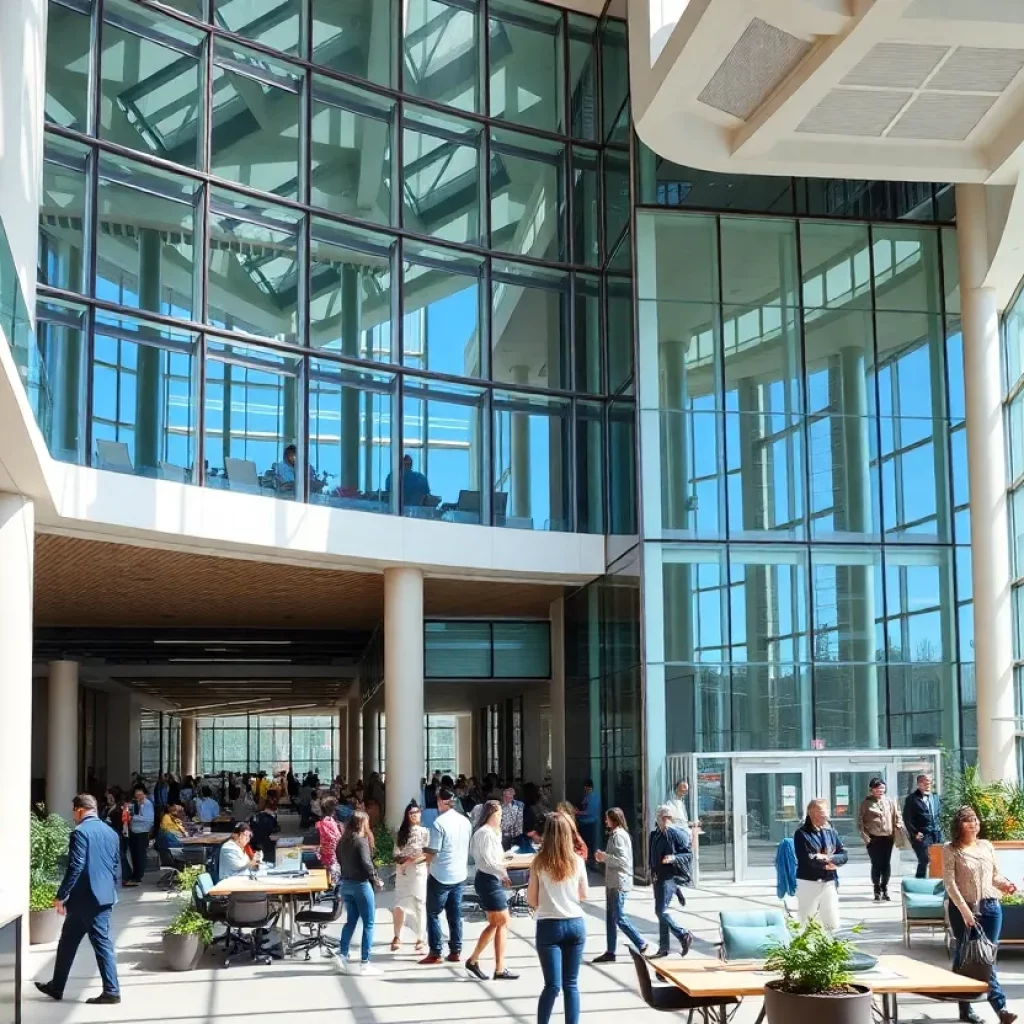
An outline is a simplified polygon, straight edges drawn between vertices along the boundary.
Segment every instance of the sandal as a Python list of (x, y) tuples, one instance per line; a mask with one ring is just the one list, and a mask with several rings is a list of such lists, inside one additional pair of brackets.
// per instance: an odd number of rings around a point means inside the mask
[(414, 948), (414, 953), (421, 953), (426, 949), (425, 943), (421, 941), (417, 941)]
[(399, 950), (401, 946), (401, 942), (399, 938), (395, 937), (392, 941), (390, 947), (391, 952), (395, 952)]

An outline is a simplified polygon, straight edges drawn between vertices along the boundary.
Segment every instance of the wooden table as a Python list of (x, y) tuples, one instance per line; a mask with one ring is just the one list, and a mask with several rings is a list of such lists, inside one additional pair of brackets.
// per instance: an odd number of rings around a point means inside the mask
[(511, 856), (506, 856), (504, 863), (505, 869), (511, 871), (520, 870), (524, 870), (529, 871), (536, 856), (536, 853), (516, 853)]
[[(897, 995), (914, 993), (933, 997), (963, 993), (980, 994), (987, 991), (987, 985), (955, 974), (951, 971), (901, 955), (880, 956), (874, 970), (854, 974), (854, 982), (870, 987), (874, 995), (881, 997), (881, 1021), (892, 1024), (898, 1021)], [(653, 961), (651, 966), (659, 976), (694, 997), (714, 998), (751, 997), (762, 996), (765, 984), (777, 976), (762, 969), (758, 963), (750, 961), (725, 963), (709, 960), (702, 960), (677, 962)], [(726, 1021), (727, 1007), (722, 1005), (719, 1012), (722, 1024)], [(764, 1010), (757, 1020), (763, 1019)]]
[(211, 833), (184, 837), (180, 837), (179, 841), (181, 846), (189, 846), (193, 845), (204, 846), (220, 846), (227, 840), (231, 838), (230, 834), (224, 833)]
[(210, 891), (209, 895), (215, 897), (227, 897), (233, 893), (248, 892), (262, 893), (280, 898), (282, 902), (282, 927), (286, 940), (285, 951), (289, 951), (295, 940), (294, 901), (297, 896), (306, 896), (327, 891), (331, 887), (325, 869), (316, 869), (295, 877), (260, 874), (255, 877), (248, 873), (231, 876), (218, 882)]

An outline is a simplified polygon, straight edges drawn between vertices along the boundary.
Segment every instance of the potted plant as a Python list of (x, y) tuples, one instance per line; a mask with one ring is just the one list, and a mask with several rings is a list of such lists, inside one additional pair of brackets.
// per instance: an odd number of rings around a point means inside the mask
[(854, 948), (853, 943), (830, 936), (817, 920), (811, 920), (802, 929), (793, 925), (791, 941), (787, 944), (776, 942), (769, 947), (764, 969), (782, 976), (765, 985), (765, 1007), (768, 1024), (819, 1024), (826, 1020), (831, 1024), (872, 1024), (872, 1005), (870, 989), (854, 983), (850, 968)]
[(1002, 909), (1003, 921), (1000, 937), (1000, 942), (1020, 943), (1024, 938), (1024, 894), (1018, 893), (1002, 895), (1000, 901)]
[(30, 857), (29, 940), (33, 945), (57, 941), (61, 928), (61, 918), (53, 905), (58, 889), (61, 864), (67, 856), (71, 826), (57, 814), (32, 813), (30, 820)]
[(212, 942), (213, 934), (212, 922), (202, 916), (192, 903), (192, 889), (197, 879), (205, 870), (204, 865), (193, 865), (183, 869), (175, 880), (174, 888), (168, 896), (180, 900), (187, 900), (163, 932), (162, 941), (164, 954), (171, 970), (186, 971), (196, 967), (206, 947)]
[(386, 885), (394, 880), (395, 872), (394, 858), (395, 842), (395, 835), (384, 823), (380, 823), (373, 829), (374, 839), (373, 864), (379, 869), (378, 874)]

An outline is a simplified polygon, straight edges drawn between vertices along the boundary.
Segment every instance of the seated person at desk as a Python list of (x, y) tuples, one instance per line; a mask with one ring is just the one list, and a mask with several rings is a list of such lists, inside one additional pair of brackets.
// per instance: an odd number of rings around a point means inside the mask
[(156, 844), (157, 848), (168, 849), (181, 846), (180, 840), (187, 835), (187, 829), (184, 818), (184, 810), (181, 805), (175, 803), (168, 806), (160, 821)]
[[(409, 507), (423, 506), (425, 498), (430, 495), (430, 485), (425, 475), (412, 469), (413, 461), (411, 455), (405, 454), (402, 461), (403, 468), (402, 477), (402, 499), (404, 506)], [(390, 472), (386, 479), (384, 491), (390, 495), (392, 488), (392, 477)]]
[[(294, 491), (296, 482), (295, 469), (297, 461), (297, 445), (291, 444), (284, 449), (283, 459), (273, 465), (272, 470), (275, 485), (279, 491)], [(318, 493), (323, 490), (324, 483), (316, 474), (310, 466), (308, 472), (310, 493)]]
[(212, 797), (212, 789), (208, 786), (203, 786), (201, 790), (201, 797), (197, 802), (196, 809), (198, 818), (201, 823), (207, 824), (215, 820), (218, 816), (220, 812), (220, 806), (217, 800)]
[(218, 867), (220, 880), (237, 875), (256, 870), (261, 861), (261, 854), (257, 852), (251, 858), (246, 850), (251, 837), (251, 829), (249, 824), (245, 822), (239, 822), (234, 825), (231, 837), (222, 844), (219, 856)]
[(255, 814), (256, 810), (256, 804), (248, 787), (242, 787), (237, 797), (233, 800), (231, 810), (232, 816), (236, 821), (241, 820), (247, 820)]

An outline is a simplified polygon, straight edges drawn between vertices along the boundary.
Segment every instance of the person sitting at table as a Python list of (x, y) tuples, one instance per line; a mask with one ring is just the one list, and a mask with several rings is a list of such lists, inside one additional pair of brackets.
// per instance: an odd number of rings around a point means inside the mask
[[(405, 454), (402, 461), (403, 468), (401, 481), (402, 489), (402, 499), (404, 507), (415, 507), (424, 505), (424, 499), (430, 495), (430, 485), (425, 475), (413, 469), (413, 460), (411, 455)], [(390, 496), (392, 489), (392, 476), (389, 472), (385, 482), (384, 493)]]
[(160, 821), (156, 844), (157, 848), (169, 849), (181, 846), (181, 839), (187, 835), (187, 830), (184, 818), (184, 810), (180, 804), (171, 804), (167, 808)]
[(276, 792), (271, 792), (268, 796), (264, 807), (251, 819), (252, 833), (252, 847), (261, 852), (265, 861), (273, 860), (275, 841), (272, 837), (281, 831), (277, 816), (278, 805)]
[(233, 827), (230, 838), (222, 844), (219, 856), (218, 865), (219, 880), (256, 870), (261, 861), (261, 854), (257, 853), (250, 857), (246, 851), (252, 835), (251, 828), (248, 822), (238, 822)]
[(239, 795), (232, 801), (231, 812), (233, 820), (249, 820), (256, 812), (256, 805), (248, 786), (239, 787)]
[(196, 805), (197, 816), (200, 822), (204, 824), (208, 824), (216, 819), (220, 812), (220, 806), (217, 800), (212, 797), (212, 791), (209, 786), (205, 785), (201, 788), (201, 796)]

